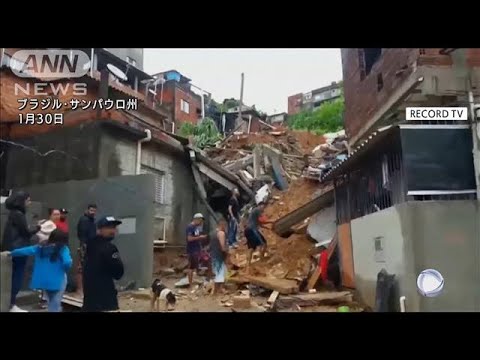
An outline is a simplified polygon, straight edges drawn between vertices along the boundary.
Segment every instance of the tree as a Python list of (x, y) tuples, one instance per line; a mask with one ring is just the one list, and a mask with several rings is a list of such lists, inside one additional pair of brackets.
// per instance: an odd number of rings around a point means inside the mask
[(183, 123), (180, 129), (180, 135), (187, 137), (193, 135), (195, 144), (198, 148), (202, 149), (206, 147), (213, 147), (216, 143), (222, 139), (222, 135), (219, 132), (213, 119), (207, 117), (202, 120), (199, 125), (194, 125), (190, 123)]
[(288, 121), (290, 128), (297, 130), (305, 130), (313, 132), (317, 134), (322, 134), (334, 132), (341, 130), (343, 127), (344, 100), (343, 96), (335, 100), (323, 103), (319, 108), (312, 111), (304, 111), (290, 117)]

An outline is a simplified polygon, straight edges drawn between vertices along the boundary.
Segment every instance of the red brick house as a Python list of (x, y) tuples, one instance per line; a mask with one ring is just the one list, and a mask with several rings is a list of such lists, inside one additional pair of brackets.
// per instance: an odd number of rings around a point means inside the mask
[[(466, 81), (465, 74), (458, 73), (452, 66), (459, 53), (446, 54), (438, 48), (349, 48), (341, 50), (343, 70), (345, 104), (345, 127), (349, 140), (352, 144), (356, 143), (375, 128), (391, 123), (392, 119), (403, 114), (407, 103), (412, 106), (452, 106), (466, 95), (465, 85)], [(465, 59), (458, 59), (458, 61), (472, 67), (472, 86), (478, 97), (480, 86), (480, 48), (465, 49)], [(399, 107), (394, 105), (404, 103)]]
[(156, 103), (167, 106), (170, 110), (172, 119), (175, 125), (175, 132), (177, 132), (181, 127), (183, 123), (187, 122), (195, 125), (202, 118), (202, 111), (201, 96), (195, 93), (191, 89), (191, 79), (184, 76), (175, 70), (171, 70), (153, 75), (153, 77), (162, 77), (165, 81), (162, 88), (161, 84), (159, 90), (157, 86)]

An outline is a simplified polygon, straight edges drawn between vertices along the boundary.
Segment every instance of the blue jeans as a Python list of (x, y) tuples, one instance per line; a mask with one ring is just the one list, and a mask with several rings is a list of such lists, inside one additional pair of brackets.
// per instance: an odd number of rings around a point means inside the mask
[(62, 312), (62, 306), (61, 304), (64, 292), (65, 292), (67, 281), (67, 277), (65, 274), (65, 279), (61, 289), (57, 291), (46, 291), (48, 304), (48, 312)]
[(231, 218), (229, 221), (228, 228), (228, 244), (231, 246), (237, 243), (237, 236), (238, 224), (237, 220), (235, 218)]
[(15, 305), (17, 295), (21, 289), (23, 284), (24, 276), (25, 269), (28, 258), (26, 257), (12, 257), (12, 273), (11, 294), (11, 298), (10, 300), (11, 306)]

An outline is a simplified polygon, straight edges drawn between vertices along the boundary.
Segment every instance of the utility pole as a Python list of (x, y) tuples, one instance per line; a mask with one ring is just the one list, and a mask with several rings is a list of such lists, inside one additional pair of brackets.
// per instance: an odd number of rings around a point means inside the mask
[(242, 73), (241, 76), (241, 86), (240, 95), (239, 112), (239, 117), (240, 121), (243, 121), (242, 116), (243, 97), (244, 83), (244, 73)]

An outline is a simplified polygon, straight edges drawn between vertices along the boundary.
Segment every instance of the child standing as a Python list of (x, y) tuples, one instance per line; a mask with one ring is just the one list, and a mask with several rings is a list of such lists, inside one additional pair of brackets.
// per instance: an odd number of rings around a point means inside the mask
[(72, 265), (72, 260), (68, 244), (68, 234), (56, 229), (51, 232), (48, 241), (44, 244), (20, 248), (12, 251), (10, 256), (15, 257), (35, 256), (34, 268), (30, 287), (33, 289), (41, 289), (46, 291), (49, 312), (62, 312), (61, 302), (65, 288), (66, 274)]

